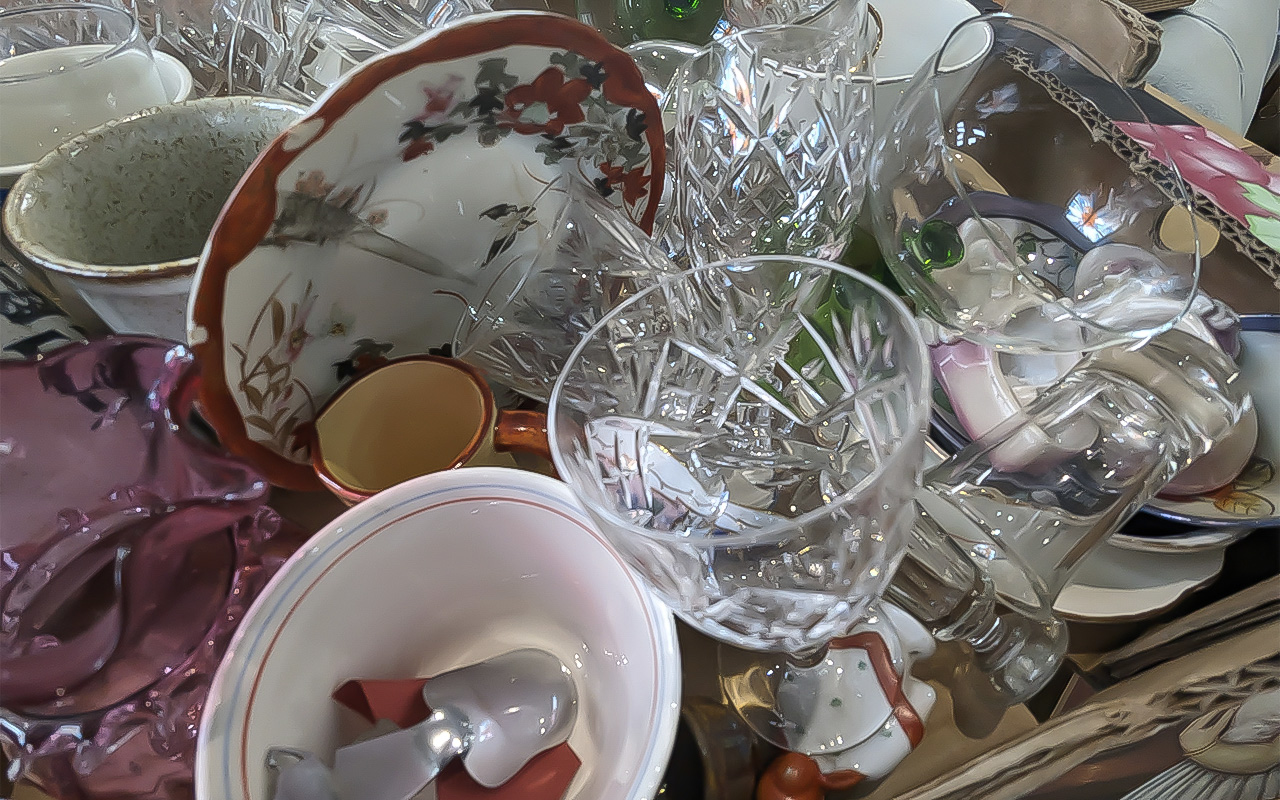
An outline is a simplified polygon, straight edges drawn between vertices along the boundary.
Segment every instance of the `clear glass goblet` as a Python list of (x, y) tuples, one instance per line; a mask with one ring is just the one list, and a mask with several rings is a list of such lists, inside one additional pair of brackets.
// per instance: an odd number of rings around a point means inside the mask
[(755, 254), (796, 255), (834, 260), (845, 250), (863, 201), (867, 162), (872, 141), (874, 75), (871, 64), (874, 37), (802, 25), (781, 25), (743, 30), (708, 45), (682, 68), (677, 91), (675, 173), (675, 206), (690, 262), (695, 266)]
[[(1200, 254), (1191, 203), (1176, 170), (1145, 154), (1140, 143), (1125, 134), (1125, 124), (1149, 122), (1126, 86), (1068, 40), (1037, 23), (1003, 14), (975, 18), (958, 26), (938, 53), (916, 74), (895, 109), (871, 162), (870, 196), (877, 239), (893, 273), (922, 315), (938, 323), (937, 339), (962, 337), (1009, 352), (1083, 353), (1123, 342), (1140, 342), (1171, 328), (1187, 311), (1197, 292)], [(1168, 236), (1169, 231), (1190, 228), (1189, 237)]]
[(528, 226), (538, 229), (537, 241), (495, 255), (495, 260), (506, 261), (480, 299), (465, 311), (453, 343), (453, 355), (482, 369), (491, 377), (528, 396), (544, 401), (573, 348), (608, 311), (679, 268), (634, 224), (585, 180), (570, 177), (556, 182), (510, 224), (512, 235)]
[(843, 679), (823, 655), (828, 642), (849, 632), (883, 590), (903, 554), (915, 515), (912, 499), (922, 467), (929, 384), (926, 354), (912, 316), (896, 296), (853, 270), (803, 257), (764, 256), (739, 259), (668, 277), (607, 314), (573, 351), (551, 394), (548, 434), (556, 468), (619, 551), (677, 613), (701, 631), (734, 647), (721, 649), (721, 679), (747, 722), (770, 742), (801, 752), (833, 752), (841, 744), (807, 735), (807, 708)]

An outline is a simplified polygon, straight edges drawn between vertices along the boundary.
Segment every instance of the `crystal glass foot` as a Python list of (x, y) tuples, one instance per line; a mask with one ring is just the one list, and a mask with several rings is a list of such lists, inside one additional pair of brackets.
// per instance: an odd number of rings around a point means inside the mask
[[(814, 662), (830, 640), (848, 633), (883, 590), (905, 548), (913, 518), (911, 499), (922, 464), (928, 378), (923, 346), (909, 312), (893, 294), (855, 272), (827, 262), (793, 257), (753, 257), (701, 268), (665, 279), (609, 312), (573, 351), (552, 392), (549, 415), (550, 444), (558, 471), (619, 551), (677, 613), (701, 631), (742, 649), (773, 652), (796, 666)], [(793, 733), (805, 727), (803, 718), (757, 732), (786, 747), (806, 747)]]
[[(1138, 342), (1172, 327), (1187, 311), (1197, 291), (1200, 255), (1190, 201), (1175, 170), (1141, 154), (1143, 146), (1124, 132), (1150, 123), (1125, 86), (1069, 41), (1034, 22), (1002, 14), (976, 18), (959, 26), (934, 58), (917, 73), (893, 113), (869, 168), (876, 237), (892, 271), (921, 314), (939, 324), (934, 336), (945, 341), (960, 337), (1009, 351), (1080, 353), (1126, 341)], [(1169, 230), (1189, 229), (1190, 236), (1168, 236)], [(974, 44), (984, 42), (983, 56), (974, 58)]]
[(818, 27), (783, 25), (739, 31), (710, 45), (683, 67), (677, 91), (675, 173), (676, 208), (690, 263), (697, 265), (754, 254), (785, 254), (836, 260), (848, 243), (863, 200), (867, 161), (872, 140), (872, 37), (848, 35)]
[(533, 398), (545, 400), (572, 349), (609, 310), (668, 275), (677, 274), (678, 268), (650, 239), (585, 181), (574, 179), (558, 179), (512, 222), (512, 232), (535, 226), (540, 234), (534, 245), (496, 256), (507, 261), (477, 304), (467, 307), (454, 342), (454, 355), (486, 371), (492, 377)]

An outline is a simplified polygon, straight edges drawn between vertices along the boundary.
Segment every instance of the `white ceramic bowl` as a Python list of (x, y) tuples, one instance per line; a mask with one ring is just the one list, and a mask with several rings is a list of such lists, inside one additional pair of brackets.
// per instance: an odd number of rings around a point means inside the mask
[(320, 532), (279, 571), (250, 610), (212, 684), (199, 733), (196, 766), (196, 800), (270, 800), (264, 756), (269, 746), (302, 747), (327, 759), (354, 732), (354, 716), (329, 697), (347, 679), (425, 677), (523, 647), (545, 648), (572, 670), (580, 695), (579, 717), (568, 742), (584, 763), (565, 797), (581, 800), (643, 800), (654, 796), (670, 755), (679, 715), (680, 661), (672, 617), (608, 545), (563, 483), (536, 474), (501, 468), (469, 468), (426, 476), (398, 485), (352, 508)]
[[(963, 22), (978, 15), (978, 11), (966, 0), (871, 0), (881, 24), (881, 41), (874, 60), (876, 77), (875, 112), (878, 123), (884, 123), (903, 94), (911, 78), (947, 41), (953, 31)], [(952, 43), (944, 67), (948, 74), (946, 84), (962, 90), (970, 77), (966, 68), (979, 63), (989, 50), (992, 43), (990, 27), (973, 25)]]

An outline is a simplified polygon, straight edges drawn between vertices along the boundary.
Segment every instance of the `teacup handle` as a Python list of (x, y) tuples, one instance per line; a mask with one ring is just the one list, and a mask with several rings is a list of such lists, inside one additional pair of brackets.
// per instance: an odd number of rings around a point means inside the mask
[(494, 437), (494, 448), (501, 452), (525, 452), (539, 457), (550, 463), (552, 461), (547, 432), (547, 415), (542, 411), (502, 409), (498, 411)]

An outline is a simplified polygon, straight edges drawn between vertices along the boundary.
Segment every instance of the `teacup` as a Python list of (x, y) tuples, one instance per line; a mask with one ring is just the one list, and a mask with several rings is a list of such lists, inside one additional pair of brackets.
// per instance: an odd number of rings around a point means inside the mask
[(479, 371), (461, 361), (435, 356), (415, 356), (393, 361), (362, 376), (332, 398), (315, 419), (311, 445), (312, 464), (323, 483), (350, 506), (411, 478), (466, 466), (516, 466), (514, 453), (528, 453), (551, 461), (546, 435), (546, 416), (542, 412), (498, 409), (490, 388)]
[[(190, 99), (194, 86), (194, 79), (191, 72), (178, 58), (161, 51), (153, 51), (152, 55), (164, 89), (164, 95), (167, 103), (178, 103)], [(0, 201), (1, 203), (18, 178), (34, 165), (35, 158), (25, 163), (9, 164), (0, 164)], [(66, 135), (59, 141), (67, 139), (84, 131), (82, 130), (65, 130)]]
[(3, 229), (22, 257), (62, 279), (112, 331), (185, 341), (185, 312), (193, 277), (208, 234), (227, 197), (261, 150), (304, 112), (300, 106), (268, 98), (222, 97), (199, 99), (151, 109), (99, 126), (67, 141), (41, 159), (17, 181), (4, 205)]
[(73, 134), (169, 100), (156, 60), (133, 15), (124, 9), (92, 3), (46, 3), (0, 11), (0, 104), (7, 112), (0, 116), (0, 165), (29, 165)]

